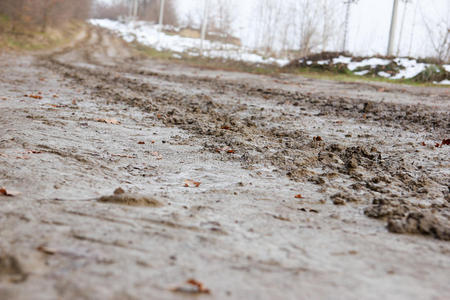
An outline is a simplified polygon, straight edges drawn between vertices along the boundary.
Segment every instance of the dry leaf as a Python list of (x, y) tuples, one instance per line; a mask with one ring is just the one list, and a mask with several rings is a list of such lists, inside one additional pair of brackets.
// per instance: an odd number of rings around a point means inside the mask
[(210, 290), (204, 287), (204, 285), (200, 282), (194, 279), (190, 279), (186, 282), (189, 284), (197, 287), (200, 293), (210, 293)]
[(146, 143), (143, 141), (139, 141), (138, 144), (143, 145)]
[(190, 279), (186, 281), (187, 285), (174, 288), (172, 291), (176, 292), (192, 294), (201, 294), (199, 293), (206, 294), (211, 294), (210, 290), (204, 287), (203, 283), (200, 282), (194, 279)]
[(10, 196), (12, 197), (20, 195), (21, 193), (17, 191), (11, 190), (7, 190), (7, 189), (2, 187), (1, 189), (0, 187), (0, 195), (5, 196)]
[(295, 194), (295, 198), (300, 199), (304, 198), (303, 197), (301, 194), (297, 194), (296, 196)]
[(188, 179), (184, 181), (184, 187), (199, 187), (201, 184), (201, 182), (196, 181), (189, 179)]
[(313, 141), (318, 142), (323, 141), (322, 137), (320, 136), (315, 136), (314, 138), (313, 136)]
[(29, 95), (25, 94), (27, 95), (23, 95), (26, 97), (40, 100), (40, 99), (44, 98), (42, 96), (38, 95), (30, 95), (32, 94)]
[(35, 150), (29, 150), (25, 153), (30, 154), (39, 154), (43, 152), (36, 150)]
[(42, 245), (38, 247), (37, 250), (44, 253), (48, 255), (54, 255), (57, 251), (56, 249), (52, 249), (47, 247), (47, 246)]
[(103, 119), (97, 118), (99, 119), (95, 119), (95, 121), (104, 123), (117, 125), (120, 124), (120, 121), (117, 120), (113, 118), (114, 119)]
[(115, 195), (125, 194), (124, 193), (126, 192), (120, 187), (116, 188), (113, 193)]

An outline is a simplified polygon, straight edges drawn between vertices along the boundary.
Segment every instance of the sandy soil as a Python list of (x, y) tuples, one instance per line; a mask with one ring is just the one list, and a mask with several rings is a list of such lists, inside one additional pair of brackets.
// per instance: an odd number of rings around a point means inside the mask
[(314, 80), (285, 74), (275, 77), (193, 68), (178, 64), (145, 59), (108, 33), (95, 29), (83, 36), (72, 46), (54, 53), (32, 56), (0, 55), (0, 187), (22, 192), (14, 196), (0, 196), (0, 299), (190, 299), (194, 296), (209, 299), (445, 299), (450, 293), (450, 156), (449, 145), (435, 146), (450, 135), (450, 89)]

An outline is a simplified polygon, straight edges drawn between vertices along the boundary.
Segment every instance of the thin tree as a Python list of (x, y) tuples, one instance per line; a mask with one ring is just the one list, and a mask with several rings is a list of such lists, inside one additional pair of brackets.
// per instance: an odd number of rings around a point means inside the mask
[(346, 4), (346, 12), (344, 26), (344, 34), (342, 48), (342, 52), (345, 52), (346, 50), (348, 35), (348, 30), (350, 18), (351, 10), (351, 6), (352, 4), (356, 4), (359, 0), (347, 0), (343, 3)]
[(403, 0), (404, 4), (404, 6), (402, 18), (399, 34), (397, 45), (397, 49), (396, 56), (399, 56), (403, 32), (406, 16), (408, 5), (408, 4), (412, 2), (412, 0)]

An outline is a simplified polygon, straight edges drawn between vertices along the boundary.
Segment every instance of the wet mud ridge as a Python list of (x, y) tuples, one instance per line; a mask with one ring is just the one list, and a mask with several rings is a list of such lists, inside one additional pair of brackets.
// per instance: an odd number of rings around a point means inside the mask
[[(446, 88), (412, 87), (386, 84), (346, 83), (309, 79), (285, 74), (273, 77), (188, 67), (181, 64), (147, 59), (106, 31), (92, 29), (73, 45), (59, 51), (36, 56), (0, 57), (0, 105), (4, 112), (0, 117), (0, 187), (21, 191), (20, 195), (0, 196), (0, 296), (23, 299), (42, 289), (42, 299), (57, 298), (97, 299), (184, 298), (194, 293), (213, 298), (296, 299), (302, 297), (325, 298), (339, 291), (343, 299), (368, 298), (392, 295), (406, 299), (413, 295), (438, 299), (450, 291), (447, 283), (450, 267), (450, 144), (450, 93)], [(113, 288), (104, 286), (113, 280), (119, 283)], [(117, 281), (125, 271), (126, 279)]]

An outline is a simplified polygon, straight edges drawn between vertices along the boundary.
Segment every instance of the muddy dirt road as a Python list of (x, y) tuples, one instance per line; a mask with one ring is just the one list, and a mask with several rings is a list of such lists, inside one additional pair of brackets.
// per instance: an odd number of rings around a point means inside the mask
[[(108, 33), (95, 29), (81, 36), (72, 46), (54, 53), (32, 56), (0, 55), (0, 186), (22, 192), (15, 196), (0, 196), (0, 299), (190, 299), (194, 296), (209, 299), (445, 299), (450, 293), (450, 163), (450, 145), (435, 146), (450, 137), (450, 95), (448, 89), (379, 84), (330, 82), (287, 75), (272, 77), (187, 67), (180, 64), (145, 59)], [(105, 197), (120, 187), (115, 197)]]

